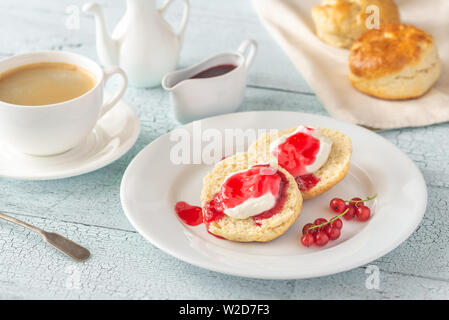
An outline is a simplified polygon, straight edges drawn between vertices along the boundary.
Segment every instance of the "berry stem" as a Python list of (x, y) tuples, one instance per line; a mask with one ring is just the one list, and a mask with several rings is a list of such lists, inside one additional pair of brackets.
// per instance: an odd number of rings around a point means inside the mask
[(351, 203), (355, 203), (357, 205), (358, 203), (372, 200), (376, 198), (378, 194), (375, 194), (375, 195), (371, 197), (367, 197), (367, 199), (360, 200), (356, 201), (352, 200), (345, 200), (345, 202)]
[(329, 221), (323, 223), (319, 225), (315, 225), (308, 228), (308, 230), (310, 230), (323, 227), (324, 226), (331, 223), (336, 220), (344, 216), (349, 210), (349, 208), (348, 207), (345, 211), (329, 220)]

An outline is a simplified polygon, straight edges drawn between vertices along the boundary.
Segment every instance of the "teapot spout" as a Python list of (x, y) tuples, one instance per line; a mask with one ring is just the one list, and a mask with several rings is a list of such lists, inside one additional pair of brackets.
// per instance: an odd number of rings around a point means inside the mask
[(93, 14), (95, 18), (96, 32), (96, 43), (97, 51), (100, 61), (103, 65), (108, 66), (118, 65), (118, 54), (119, 56), (118, 47), (118, 42), (111, 37), (106, 24), (103, 11), (100, 5), (96, 3), (88, 3), (83, 6), (83, 11), (87, 13)]

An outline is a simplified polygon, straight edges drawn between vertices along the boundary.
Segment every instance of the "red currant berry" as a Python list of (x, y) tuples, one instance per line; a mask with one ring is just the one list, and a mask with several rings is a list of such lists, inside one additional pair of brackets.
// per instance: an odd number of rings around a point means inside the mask
[(345, 201), (339, 198), (335, 198), (331, 200), (330, 205), (331, 209), (338, 214), (340, 214), (344, 212), (345, 211), (347, 207)]
[(322, 246), (326, 245), (329, 241), (329, 237), (328, 236), (325, 232), (321, 231), (315, 235), (315, 239), (314, 239), (317, 246)]
[(341, 233), (340, 229), (333, 227), (331, 227), (327, 232), (327, 234), (330, 240), (335, 240), (339, 238)]
[(304, 246), (309, 247), (314, 244), (315, 240), (313, 235), (309, 233), (305, 234), (304, 234), (301, 239), (301, 242)]
[[(352, 202), (348, 203), (348, 208), (353, 208), (355, 211), (357, 208), (354, 203), (350, 203)], [(354, 210), (354, 214), (355, 216), (355, 212)]]
[(359, 207), (364, 205), (364, 202), (361, 201), (362, 200), (361, 198), (357, 197), (350, 199), (353, 201), (359, 201), (361, 202), (359, 202), (355, 203), (357, 202), (351, 202), (349, 203), (356, 207)]
[(302, 230), (302, 232), (304, 235), (309, 233), (313, 235), (315, 232), (316, 234), (317, 229), (318, 228), (316, 228), (309, 230), (310, 226), (311, 227), (315, 225), (311, 223), (309, 223), (305, 225), (304, 226)]
[(325, 225), (323, 228), (322, 226), (322, 231), (326, 233), (328, 236), (329, 234), (329, 232), (332, 227), (330, 224)]
[(359, 208), (358, 206), (356, 213), (357, 219), (361, 221), (365, 221), (369, 220), (371, 214), (370, 209), (366, 206), (360, 206)]
[(327, 222), (327, 220), (323, 218), (319, 218), (314, 221), (314, 225), (319, 225), (323, 224)]
[(333, 228), (334, 227), (338, 229), (341, 229), (343, 225), (343, 224), (342, 220), (338, 218), (339, 219), (334, 220), (331, 224)]
[(351, 204), (348, 208), (348, 212), (342, 217), (346, 220), (352, 220), (354, 217), (356, 213), (356, 207), (352, 205), (351, 207)]

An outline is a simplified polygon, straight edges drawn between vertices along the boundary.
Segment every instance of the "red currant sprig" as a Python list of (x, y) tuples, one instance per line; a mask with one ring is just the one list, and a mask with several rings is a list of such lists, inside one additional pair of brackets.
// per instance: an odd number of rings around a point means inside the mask
[(319, 218), (315, 220), (313, 224), (310, 223), (305, 225), (303, 228), (303, 235), (301, 241), (304, 245), (308, 247), (314, 244), (319, 246), (323, 246), (327, 244), (331, 240), (335, 240), (339, 238), (341, 233), (341, 229), (343, 224), (340, 218), (346, 214), (347, 210), (327, 221), (325, 218)]
[(355, 217), (361, 221), (366, 221), (371, 217), (371, 212), (369, 208), (363, 204), (364, 202), (372, 200), (376, 198), (377, 194), (371, 197), (368, 197), (363, 200), (357, 197), (350, 200), (344, 200), (340, 198), (333, 198), (330, 202), (330, 206), (333, 211), (339, 214), (347, 210), (347, 213), (342, 217), (346, 220), (351, 220)]
[(364, 202), (372, 200), (376, 198), (377, 194), (374, 195), (363, 200), (360, 198), (356, 197), (346, 201), (340, 198), (335, 198), (331, 200), (330, 205), (331, 209), (339, 214), (328, 221), (323, 218), (316, 219), (313, 224), (309, 223), (303, 226), (301, 241), (303, 245), (308, 247), (314, 244), (318, 246), (324, 246), (331, 240), (339, 239), (343, 225), (341, 218), (348, 220), (352, 220), (355, 216), (360, 221), (367, 221), (370, 217), (371, 213), (369, 208), (363, 204)]

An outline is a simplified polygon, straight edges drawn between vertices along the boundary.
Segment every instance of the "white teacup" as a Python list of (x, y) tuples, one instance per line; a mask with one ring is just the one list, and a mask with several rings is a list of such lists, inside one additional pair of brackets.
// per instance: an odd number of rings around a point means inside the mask
[[(0, 74), (8, 70), (29, 64), (44, 62), (63, 62), (81, 67), (91, 72), (95, 77), (96, 83), (94, 87), (84, 94), (74, 99), (55, 104), (38, 106), (21, 106), (0, 101), (0, 140), (22, 153), (41, 156), (58, 154), (69, 150), (81, 142), (93, 129), (100, 118), (113, 108), (125, 92), (127, 85), (127, 76), (119, 67), (112, 67), (104, 70), (95, 62), (83, 56), (73, 53), (58, 51), (47, 51), (22, 54), (7, 58), (0, 61)], [(104, 84), (113, 74), (119, 74), (123, 78), (123, 82), (117, 93), (108, 101), (104, 103)]]

